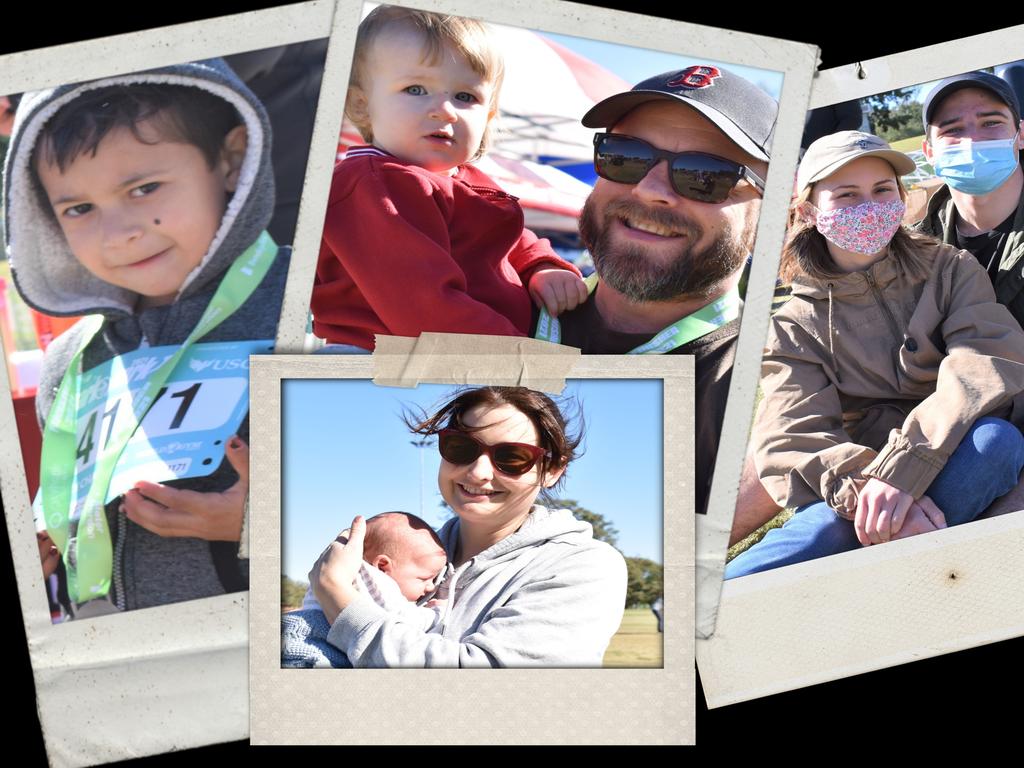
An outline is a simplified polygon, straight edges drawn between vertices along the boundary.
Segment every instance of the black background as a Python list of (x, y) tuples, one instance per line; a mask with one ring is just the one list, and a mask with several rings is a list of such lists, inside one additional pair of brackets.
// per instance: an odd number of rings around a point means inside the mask
[[(871, 753), (888, 746), (933, 747), (957, 740), (991, 744), (1015, 737), (1021, 725), (1016, 697), (1024, 680), (1024, 639), (1017, 639), (710, 711), (698, 690), (697, 748), (703, 757), (716, 761), (752, 749), (787, 754), (814, 754), (819, 747), (845, 745), (851, 752)], [(939, 11), (936, 4), (895, 5), (887, 18), (884, 4), (769, 2), (743, 15), (729, 2), (675, 3), (669, 11), (663, 4), (616, 1), (591, 4), (816, 44), (821, 48), (822, 69), (1024, 23), (1024, 4), (998, 8), (990, 4), (961, 5)], [(272, 2), (210, 2), (139, 3), (114, 6), (99, 4), (10, 3), (5, 10), (2, 54), (278, 5)], [(18, 756), (20, 765), (44, 765), (45, 759), (34, 702), (34, 691), (12, 566), (8, 557), (1, 557), (0, 587), (7, 596), (8, 617), (5, 623), (5, 753)], [(185, 765), (188, 761), (337, 760), (341, 755), (293, 747), (249, 749), (245, 741), (139, 760), (148, 765)], [(450, 753), (392, 748), (387, 756), (417, 762), (466, 758), (465, 749)], [(457, 740), (460, 726), (447, 718), (443, 701), (437, 702), (437, 729), (450, 742)], [(360, 718), (372, 715), (375, 705), (369, 702), (347, 722), (338, 722), (339, 733), (357, 732)], [(682, 749), (644, 749), (641, 758), (686, 758)], [(347, 760), (364, 760), (373, 756), (365, 748), (343, 756)], [(576, 755), (580, 748), (561, 748), (553, 755), (557, 760)], [(6, 527), (0, 527), (0, 552), (8, 552)], [(993, 50), (993, 64), (1011, 58)], [(509, 732), (518, 730), (518, 723), (508, 722)], [(687, 51), (686, 40), (678, 41), (681, 52)], [(5, 91), (0, 69), (0, 94)], [(717, 58), (729, 61), (726, 51)]]

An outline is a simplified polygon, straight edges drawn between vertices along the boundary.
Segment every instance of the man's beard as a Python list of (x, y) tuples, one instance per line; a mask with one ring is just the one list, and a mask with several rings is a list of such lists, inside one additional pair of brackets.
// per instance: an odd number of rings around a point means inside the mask
[[(701, 227), (680, 214), (648, 207), (630, 200), (611, 201), (600, 212), (590, 196), (584, 205), (579, 224), (581, 238), (592, 256), (596, 270), (602, 281), (630, 300), (636, 302), (662, 302), (688, 297), (710, 297), (718, 285), (741, 267), (748, 255), (748, 249), (727, 224), (718, 238), (703, 249), (695, 250), (694, 244), (700, 240), (704, 233)], [(642, 243), (615, 244), (611, 234), (611, 223), (617, 219), (637, 220), (654, 224), (684, 234), (677, 253), (667, 261), (651, 255)]]

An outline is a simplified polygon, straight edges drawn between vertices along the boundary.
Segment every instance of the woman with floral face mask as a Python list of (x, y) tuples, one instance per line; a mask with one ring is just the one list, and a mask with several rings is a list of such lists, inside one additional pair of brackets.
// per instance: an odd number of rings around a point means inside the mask
[(787, 240), (781, 259), (780, 278), (792, 285), (792, 298), (772, 319), (762, 366), (763, 398), (751, 439), (754, 462), (763, 486), (780, 506), (799, 507), (791, 519), (727, 565), (727, 579), (968, 522), (1015, 486), (1024, 461), (1024, 439), (1016, 425), (1024, 420), (1024, 333), (1005, 307), (996, 303), (989, 278), (973, 256), (901, 227), (906, 193), (898, 177), (914, 169), (913, 161), (877, 137), (853, 130), (822, 137), (810, 146), (800, 166)]

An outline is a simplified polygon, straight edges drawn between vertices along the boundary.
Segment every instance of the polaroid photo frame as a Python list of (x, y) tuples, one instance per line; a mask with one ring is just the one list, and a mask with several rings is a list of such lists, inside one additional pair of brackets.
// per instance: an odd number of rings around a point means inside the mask
[[(253, 577), (251, 585), (251, 738), (253, 744), (476, 744), (693, 743), (694, 677), (692, 662), (693, 579), (692, 442), (692, 358), (651, 356), (632, 361), (620, 356), (519, 356), (520, 365), (505, 362), (516, 358), (504, 353), (488, 357), (498, 365), (480, 379), (474, 355), (420, 357), (397, 354), (394, 367), (382, 356), (272, 356), (253, 360)], [(412, 362), (421, 369), (420, 382), (518, 384), (561, 390), (562, 379), (662, 379), (664, 509), (663, 535), (665, 620), (662, 669), (281, 669), (281, 487), (284, 458), (280, 453), (282, 383), (289, 378), (375, 379)], [(447, 719), (460, 724), (454, 733), (422, 713), (436, 709), (441, 701)], [(356, 722), (352, 713), (364, 710), (366, 700), (389, 702)]]
[[(36, 704), (51, 765), (96, 764), (247, 737), (248, 730), (248, 601), (246, 592), (52, 625), (42, 584), (33, 520), (5, 365), (0, 377), (0, 430), (4, 436), (0, 477), (9, 538), (37, 694)], [(318, 1), (7, 55), (0, 59), (6, 92), (21, 93), (59, 84), (124, 74), (160, 66), (329, 38), (334, 30), (335, 2)], [(319, 234), (305, 224), (310, 217), (301, 214), (293, 243), (297, 254), (314, 252)], [(329, 147), (318, 148), (317, 142), (334, 142), (330, 128), (318, 126), (311, 140), (309, 168), (315, 168), (329, 153)], [(330, 77), (331, 58), (328, 52), (325, 81)]]
[[(1024, 635), (1024, 554), (1024, 512), (1017, 512), (733, 580), (724, 584), (715, 635), (697, 645), (698, 666), (709, 709), (716, 707)], [(815, 79), (810, 108), (825, 106), (1024, 58), (1021, 26), (828, 70)]]
[[(796, 151), (818, 50), (810, 45), (563, 2), (539, 0), (512, 5), (495, 0), (468, 3), (457, 0), (400, 0), (390, 4), (478, 18), (494, 24), (561, 34), (643, 48), (676, 55), (762, 69), (783, 75), (778, 117), (746, 296), (719, 453), (706, 516), (698, 514), (697, 529), (698, 597), (696, 631), (702, 637), (712, 632), (734, 505), (746, 425), (753, 408), (757, 371), (751, 361), (759, 358), (766, 327), (784, 229), (784, 220), (796, 164)], [(306, 326), (296, 321), (301, 310), (289, 303), (287, 310), (295, 336), (278, 337), (281, 351), (301, 349)], [(335, 106), (340, 121), (344, 89), (339, 89)], [(315, 264), (304, 263), (312, 287)], [(326, 202), (321, 210), (310, 205), (310, 216), (326, 211)], [(321, 183), (320, 177), (311, 175), (306, 183)], [(297, 291), (288, 301), (299, 301)]]

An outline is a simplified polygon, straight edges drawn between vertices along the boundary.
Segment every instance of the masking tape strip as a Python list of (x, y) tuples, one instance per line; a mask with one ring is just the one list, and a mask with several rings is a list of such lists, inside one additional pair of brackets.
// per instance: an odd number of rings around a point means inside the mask
[(455, 334), (425, 333), (417, 338), (377, 336), (374, 355), (374, 384), (410, 388), (422, 383), (492, 384), (510, 386), (525, 386), (542, 391), (557, 394), (564, 388), (566, 375), (580, 359), (580, 350), (529, 338)]

